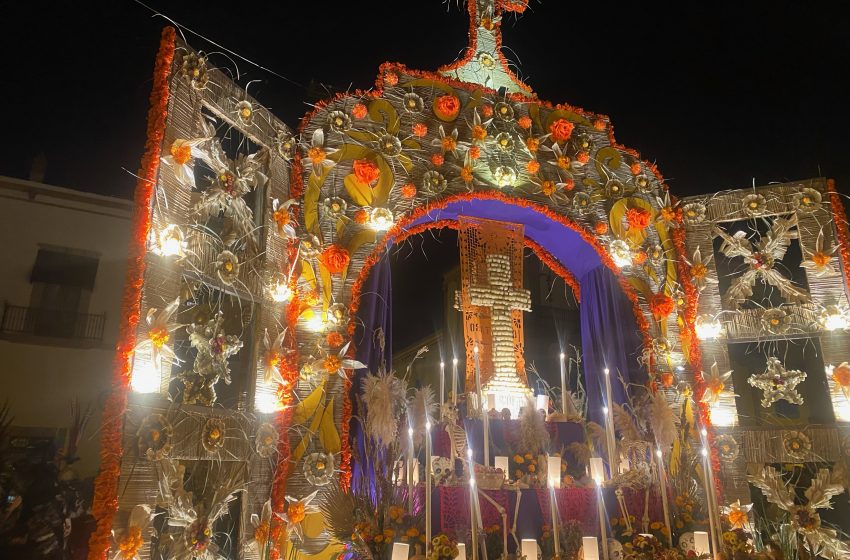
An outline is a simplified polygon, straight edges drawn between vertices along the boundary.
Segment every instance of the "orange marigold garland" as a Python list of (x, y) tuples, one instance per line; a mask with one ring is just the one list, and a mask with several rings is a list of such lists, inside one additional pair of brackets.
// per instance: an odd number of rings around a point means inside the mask
[(95, 482), (92, 513), (97, 525), (89, 540), (88, 560), (104, 560), (107, 556), (112, 538), (111, 532), (113, 519), (118, 508), (117, 493), (121, 459), (123, 453), (122, 436), (123, 415), (126, 409), (131, 370), (131, 356), (136, 343), (136, 328), (140, 319), (142, 289), (144, 278), (146, 245), (151, 225), (151, 205), (155, 188), (167, 118), (168, 99), (170, 95), (169, 80), (175, 49), (175, 28), (166, 26), (163, 30), (154, 70), (147, 129), (147, 141), (135, 193), (128, 266), (122, 300), (122, 317), (113, 372), (112, 391), (104, 406), (101, 430), (101, 470)]
[[(845, 276), (850, 270), (850, 231), (848, 231), (848, 222), (844, 207), (839, 194), (836, 189), (835, 182), (832, 178), (827, 181), (827, 188), (829, 195), (831, 209), (835, 226), (837, 239), (842, 266)], [(850, 300), (850, 276), (847, 276), (847, 295)]]

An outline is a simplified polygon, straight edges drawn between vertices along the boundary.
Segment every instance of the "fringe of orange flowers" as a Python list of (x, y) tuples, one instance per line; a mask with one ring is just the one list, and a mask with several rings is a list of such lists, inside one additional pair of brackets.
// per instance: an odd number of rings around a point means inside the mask
[(682, 323), (680, 327), (680, 338), (682, 346), (688, 348), (688, 357), (694, 377), (696, 387), (693, 396), (698, 408), (701, 423), (707, 430), (706, 442), (710, 455), (712, 472), (715, 480), (715, 488), (718, 500), (722, 503), (722, 486), (719, 479), (719, 475), (721, 464), (718, 450), (714, 444), (714, 435), (710, 418), (710, 407), (701, 400), (706, 388), (702, 373), (702, 357), (698, 338), (696, 334), (695, 323), (699, 294), (697, 289), (691, 281), (691, 267), (686, 261), (685, 232), (683, 228), (676, 228), (671, 231), (677, 255), (676, 263), (680, 281), (685, 295), (685, 306)]
[[(848, 231), (848, 221), (844, 206), (838, 193), (833, 179), (827, 179), (827, 189), (829, 194), (831, 209), (835, 226), (841, 259), (842, 267), (846, 275), (850, 270), (850, 231)], [(850, 298), (850, 277), (847, 277), (847, 288), (848, 298)]]
[(105, 404), (102, 419), (101, 454), (101, 469), (95, 483), (92, 513), (97, 525), (89, 540), (88, 560), (102, 560), (106, 558), (110, 547), (113, 518), (118, 508), (117, 492), (122, 452), (122, 425), (130, 379), (131, 358), (136, 341), (136, 328), (140, 318), (142, 289), (145, 267), (146, 245), (151, 225), (151, 204), (156, 182), (166, 122), (168, 101), (170, 93), (168, 80), (175, 50), (175, 28), (167, 27), (163, 30), (155, 65), (148, 117), (146, 146), (136, 187), (128, 267), (122, 301), (122, 318), (113, 373), (112, 391)]

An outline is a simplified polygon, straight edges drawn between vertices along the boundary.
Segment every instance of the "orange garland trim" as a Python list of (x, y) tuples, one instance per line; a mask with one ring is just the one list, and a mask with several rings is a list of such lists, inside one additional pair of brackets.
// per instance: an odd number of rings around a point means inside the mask
[(102, 421), (101, 452), (101, 469), (95, 483), (92, 513), (97, 525), (89, 540), (88, 560), (105, 560), (110, 547), (113, 519), (118, 509), (118, 487), (121, 459), (123, 453), (122, 436), (123, 416), (126, 410), (131, 372), (131, 358), (136, 342), (136, 329), (140, 319), (142, 290), (144, 280), (146, 247), (152, 219), (151, 204), (156, 184), (167, 117), (168, 100), (170, 95), (169, 80), (175, 49), (175, 28), (166, 26), (163, 30), (155, 65), (148, 117), (146, 147), (135, 192), (135, 199), (127, 274), (122, 300), (122, 318), (113, 372), (112, 391), (104, 406)]
[(850, 298), (850, 270), (850, 231), (848, 231), (848, 224), (847, 215), (839, 194), (836, 189), (835, 181), (829, 178), (827, 185), (835, 227), (843, 271), (847, 280), (846, 293), (849, 300)]

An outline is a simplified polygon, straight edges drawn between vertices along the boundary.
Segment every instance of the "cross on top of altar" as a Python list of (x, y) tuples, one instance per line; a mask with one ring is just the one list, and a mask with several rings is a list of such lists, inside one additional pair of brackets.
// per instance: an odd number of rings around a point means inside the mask
[(474, 392), (476, 383), (472, 349), (479, 347), (480, 381), (483, 395), (494, 394), (496, 411), (508, 408), (515, 418), (529, 393), (524, 371), (523, 348), (523, 311), (531, 311), (530, 291), (522, 288), (523, 229), (522, 225), (462, 217), (459, 221), (461, 253), (461, 289), (456, 294), (455, 307), (464, 313), (464, 331), (467, 353), (467, 392)]

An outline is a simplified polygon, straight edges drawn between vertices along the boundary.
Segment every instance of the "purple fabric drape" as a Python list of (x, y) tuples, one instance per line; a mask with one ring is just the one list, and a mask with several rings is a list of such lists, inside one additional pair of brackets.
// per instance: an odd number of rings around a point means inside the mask
[(605, 388), (604, 371), (606, 366), (610, 371), (613, 402), (621, 404), (627, 401), (621, 378), (628, 384), (646, 382), (646, 375), (638, 361), (642, 338), (637, 326), (631, 302), (624, 293), (618, 279), (607, 267), (599, 266), (583, 276), (580, 281), (581, 296), (580, 315), (584, 373), (589, 419), (602, 423)]
[[(372, 267), (362, 289), (357, 316), (357, 325), (353, 340), (356, 347), (356, 359), (367, 365), (368, 369), (357, 370), (353, 375), (350, 397), (352, 404), (352, 418), (350, 426), (350, 435), (353, 453), (352, 470), (352, 484), (356, 488), (363, 484), (371, 484), (372, 476), (365, 461), (356, 459), (365, 457), (363, 425), (355, 418), (364, 416), (365, 411), (359, 410), (358, 396), (361, 394), (363, 378), (370, 372), (377, 372), (383, 362), (389, 372), (392, 368), (392, 289), (390, 260), (385, 256)], [(376, 333), (383, 330), (384, 342), (383, 354), (376, 340)]]

